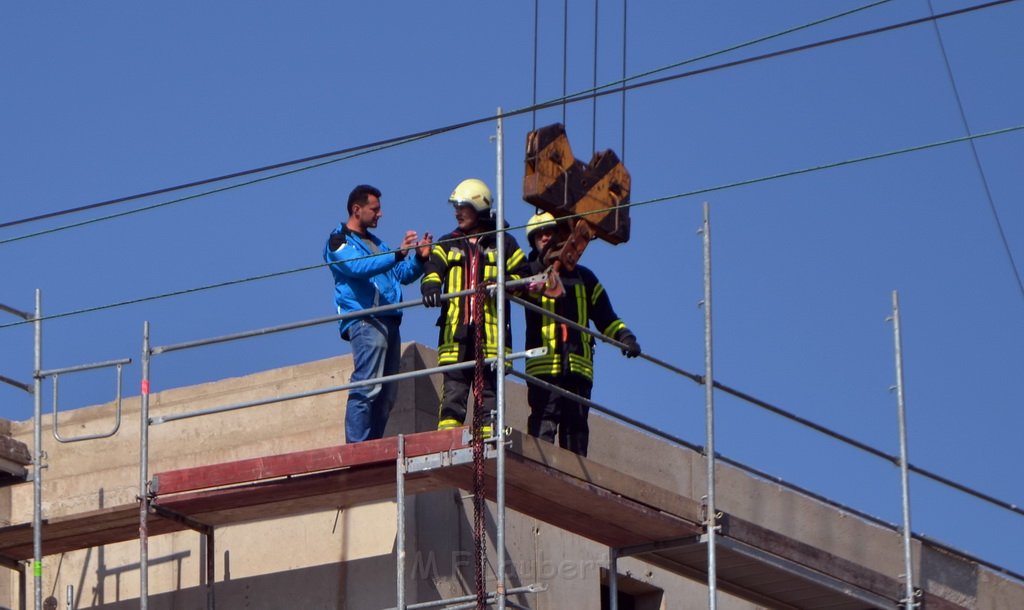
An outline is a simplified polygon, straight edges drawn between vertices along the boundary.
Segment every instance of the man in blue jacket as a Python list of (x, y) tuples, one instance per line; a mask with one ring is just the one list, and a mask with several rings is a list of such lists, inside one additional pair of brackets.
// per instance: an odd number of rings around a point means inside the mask
[[(423, 263), (430, 254), (432, 236), (426, 232), (421, 240), (415, 231), (407, 230), (399, 248), (393, 251), (368, 229), (376, 228), (382, 215), (379, 189), (369, 185), (359, 185), (352, 190), (347, 201), (348, 220), (332, 231), (324, 248), (324, 260), (329, 263), (335, 281), (334, 298), (339, 314), (358, 311), (402, 302), (401, 286), (416, 281), (423, 273)], [(339, 321), (341, 337), (351, 343), (353, 355), (352, 382), (396, 374), (400, 361), (400, 334), (401, 310), (393, 310)], [(349, 390), (345, 423), (346, 440), (350, 443), (382, 438), (398, 386), (391, 382), (364, 386)]]

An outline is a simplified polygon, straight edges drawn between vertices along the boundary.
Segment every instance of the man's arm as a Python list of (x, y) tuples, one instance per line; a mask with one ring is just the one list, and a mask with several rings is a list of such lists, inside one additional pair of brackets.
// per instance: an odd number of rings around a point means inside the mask
[(590, 301), (588, 309), (590, 318), (601, 333), (624, 344), (623, 355), (630, 358), (640, 355), (641, 349), (633, 333), (618, 316), (614, 310), (609, 297), (603, 286), (589, 269), (580, 268), (587, 288), (586, 293)]
[[(406, 233), (406, 239), (403, 243), (403, 248), (410, 248), (406, 251), (410, 254), (396, 267), (397, 277), (402, 285), (407, 285), (420, 278), (424, 272), (424, 266), (430, 255), (432, 244), (432, 235), (425, 231), (423, 239), (415, 241), (416, 233), (411, 231)], [(412, 233), (414, 243), (409, 243), (409, 233)]]
[(379, 255), (371, 255), (359, 248), (348, 243), (348, 238), (339, 231), (334, 231), (330, 236), (325, 246), (324, 253), (324, 260), (331, 264), (331, 268), (345, 276), (360, 279), (366, 279), (389, 270), (397, 264), (396, 257), (389, 252), (383, 252)]

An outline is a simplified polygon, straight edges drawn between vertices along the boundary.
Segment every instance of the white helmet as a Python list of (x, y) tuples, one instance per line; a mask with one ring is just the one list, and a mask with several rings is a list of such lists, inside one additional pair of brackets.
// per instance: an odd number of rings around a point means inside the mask
[(456, 205), (471, 205), (475, 208), (477, 212), (485, 212), (489, 210), (491, 206), (492, 200), (491, 192), (488, 186), (481, 180), (475, 178), (472, 178), (461, 181), (456, 187), (449, 198), (449, 203)]
[(540, 212), (530, 218), (526, 226), (526, 232), (527, 242), (532, 244), (532, 236), (538, 231), (550, 228), (555, 228), (556, 224), (554, 216), (548, 212)]

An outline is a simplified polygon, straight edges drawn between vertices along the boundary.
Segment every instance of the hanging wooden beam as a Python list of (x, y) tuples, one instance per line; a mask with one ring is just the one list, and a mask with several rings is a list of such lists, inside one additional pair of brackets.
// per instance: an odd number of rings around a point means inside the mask
[(555, 123), (527, 133), (526, 166), (523, 184), (523, 199), (557, 218), (581, 214), (581, 218), (593, 232), (593, 236), (614, 244), (624, 243), (630, 239), (629, 201), (631, 180), (629, 172), (613, 151), (607, 150), (595, 153), (589, 163), (584, 164), (573, 155), (563, 124)]

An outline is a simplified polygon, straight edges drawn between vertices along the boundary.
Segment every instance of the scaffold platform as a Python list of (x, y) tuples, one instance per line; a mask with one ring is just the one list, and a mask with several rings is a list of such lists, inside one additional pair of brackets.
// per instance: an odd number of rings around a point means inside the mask
[[(506, 450), (506, 501), (508, 508), (609, 547), (624, 556), (634, 556), (659, 567), (699, 581), (706, 580), (707, 548), (700, 502), (512, 430)], [(377, 440), (162, 472), (152, 477), (153, 512), (148, 519), (148, 534), (154, 535), (282, 517), (394, 499), (397, 491), (398, 436)], [(723, 515), (721, 533), (716, 537), (718, 585), (722, 590), (771, 608), (898, 608), (902, 585), (897, 580), (741, 519)], [(405, 493), (410, 495), (448, 488), (472, 489), (473, 463), (444, 457), (471, 449), (466, 428), (404, 435), (405, 459), (428, 458), (405, 476)], [(138, 502), (43, 520), (43, 553), (47, 555), (139, 539), (140, 514)], [(33, 555), (32, 526), (29, 522), (0, 528), (0, 558), (9, 563), (30, 560)], [(961, 608), (927, 593), (924, 597), (927, 609)], [(496, 478), (494, 459), (487, 462), (487, 495), (493, 500)]]

